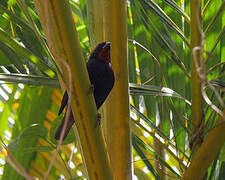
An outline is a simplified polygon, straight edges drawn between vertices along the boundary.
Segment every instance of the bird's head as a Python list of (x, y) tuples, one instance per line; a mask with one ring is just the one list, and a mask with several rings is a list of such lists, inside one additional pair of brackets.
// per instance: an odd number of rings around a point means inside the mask
[(111, 61), (110, 56), (110, 42), (105, 42), (98, 44), (94, 50), (91, 54), (90, 59), (93, 59), (105, 61), (108, 63), (112, 62)]

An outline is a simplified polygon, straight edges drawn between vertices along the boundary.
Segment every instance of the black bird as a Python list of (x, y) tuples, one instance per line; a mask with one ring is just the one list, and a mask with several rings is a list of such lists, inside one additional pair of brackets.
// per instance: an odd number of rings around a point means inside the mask
[[(111, 67), (110, 52), (110, 42), (104, 42), (99, 44), (98, 44), (94, 50), (91, 54), (89, 60), (86, 65), (87, 65), (87, 69), (89, 76), (90, 81), (93, 87), (93, 92), (96, 105), (97, 109), (99, 109), (104, 102), (107, 97), (112, 89), (114, 84), (114, 73)], [(72, 111), (71, 111), (63, 139), (64, 140), (68, 134), (71, 128), (74, 123), (74, 119)], [(59, 110), (58, 115), (60, 115), (67, 104), (68, 100), (68, 96), (67, 92), (65, 92), (61, 103), (61, 106)], [(64, 117), (62, 121), (55, 134), (55, 140), (59, 140), (65, 121), (65, 114)]]

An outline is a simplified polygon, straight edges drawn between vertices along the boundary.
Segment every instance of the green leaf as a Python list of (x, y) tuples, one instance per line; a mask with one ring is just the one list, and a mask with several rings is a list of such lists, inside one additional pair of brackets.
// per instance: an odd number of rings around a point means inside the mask
[(29, 85), (42, 86), (47, 86), (59, 88), (60, 86), (58, 80), (53, 78), (39, 76), (23, 74), (17, 74), (13, 73), (9, 74), (0, 73), (0, 80), (13, 83), (21, 83)]
[(23, 130), (8, 146), (11, 151), (18, 151), (16, 150), (28, 151), (29, 149), (30, 153), (32, 149), (36, 148), (37, 147), (33, 147), (33, 143), (31, 143), (30, 138), (45, 138), (46, 134), (47, 134), (47, 130), (43, 125), (37, 124), (32, 124)]
[(183, 100), (189, 105), (191, 105), (191, 102), (190, 102), (186, 99), (177, 93), (173, 90), (169, 88), (165, 87), (160, 88), (160, 87), (152, 85), (142, 85), (131, 83), (129, 83), (130, 91), (131, 94), (138, 95), (143, 95), (160, 96), (171, 97), (178, 98)]
[(156, 180), (160, 180), (161, 179), (157, 172), (155, 170), (153, 166), (147, 158), (143, 152), (138, 145), (135, 138), (137, 136), (133, 135), (132, 138), (133, 136), (132, 140), (133, 139), (132, 143), (134, 148), (138, 154), (142, 159), (144, 163), (145, 163), (149, 170), (154, 176), (156, 179)]

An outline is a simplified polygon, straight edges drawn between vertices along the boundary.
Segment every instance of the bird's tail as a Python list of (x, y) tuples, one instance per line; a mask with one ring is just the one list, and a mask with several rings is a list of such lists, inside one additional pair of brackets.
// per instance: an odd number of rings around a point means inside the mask
[[(72, 111), (70, 111), (69, 119), (68, 120), (65, 131), (63, 138), (63, 140), (66, 138), (71, 128), (74, 123), (74, 120)], [(60, 125), (57, 130), (55, 134), (55, 139), (58, 140), (60, 139), (60, 136), (62, 132), (65, 121), (65, 116), (64, 114), (63, 120), (62, 120)]]

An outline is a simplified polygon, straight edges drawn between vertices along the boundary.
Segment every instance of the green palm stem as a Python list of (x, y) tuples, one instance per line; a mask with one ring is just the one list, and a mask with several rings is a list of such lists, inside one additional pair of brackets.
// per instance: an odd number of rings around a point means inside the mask
[(109, 25), (106, 27), (110, 33), (109, 38), (111, 42), (111, 52), (112, 66), (114, 70), (115, 78), (115, 82), (114, 87), (112, 91), (111, 102), (112, 109), (111, 115), (112, 119), (110, 123), (111, 126), (108, 133), (111, 133), (106, 137), (108, 137), (107, 142), (109, 142), (108, 146), (112, 167), (113, 172), (115, 179), (131, 179), (132, 175), (131, 170), (131, 134), (130, 129), (129, 106), (128, 81), (128, 63), (127, 40), (127, 22), (126, 1), (114, 0), (110, 0), (108, 6), (104, 5), (109, 9), (104, 8), (109, 18), (109, 22), (104, 22)]
[(103, 24), (103, 0), (97, 0), (99, 1), (91, 0), (87, 0), (87, 10), (88, 28), (89, 36), (91, 48), (94, 49), (97, 44), (104, 41), (103, 36), (104, 33), (102, 32), (104, 31)]
[[(201, 59), (201, 52), (199, 49), (197, 50), (194, 49), (197, 48), (201, 47), (202, 38), (201, 33), (201, 14), (200, 16), (201, 10), (201, 1), (199, 0), (192, 0), (190, 1), (191, 15), (191, 63), (191, 83), (192, 103), (192, 125), (191, 123), (193, 135), (197, 132), (203, 121), (203, 114), (202, 99), (201, 88), (201, 84), (197, 70), (196, 65), (197, 63), (199, 66)], [(196, 138), (193, 143), (192, 153), (193, 152), (194, 153), (198, 147), (198, 142), (199, 142)]]
[[(182, 180), (188, 180), (193, 179), (198, 180), (202, 180), (210, 165), (213, 161), (223, 145), (225, 141), (225, 124), (224, 117), (220, 116), (215, 125), (208, 134), (205, 138), (204, 141), (198, 150), (196, 151), (195, 155), (192, 160), (191, 163), (185, 172), (182, 178)], [(225, 115), (225, 110), (223, 112)]]
[[(85, 62), (82, 53), (76, 29), (72, 16), (71, 9), (67, 0), (43, 1), (36, 0), (35, 5), (38, 10), (42, 25), (47, 37), (48, 44), (59, 68), (62, 72), (66, 87), (70, 87), (68, 68), (65, 68), (64, 64), (68, 64), (71, 71), (72, 79), (72, 89), (66, 89), (71, 93), (72, 91), (71, 102), (72, 109), (75, 118), (76, 130), (82, 151), (83, 159), (87, 169), (89, 179), (113, 179), (112, 173), (109, 162), (109, 158), (106, 150), (106, 146), (104, 141), (102, 132), (100, 127), (96, 127), (97, 115), (97, 111), (93, 96), (90, 90), (91, 85), (89, 80)], [(62, 61), (66, 61), (63, 64)]]

